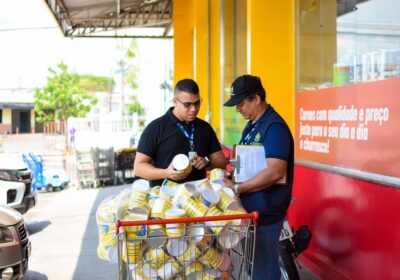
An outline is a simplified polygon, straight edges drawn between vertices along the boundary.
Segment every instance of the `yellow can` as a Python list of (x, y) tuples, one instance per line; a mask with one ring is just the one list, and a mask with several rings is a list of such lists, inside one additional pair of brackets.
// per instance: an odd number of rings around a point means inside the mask
[(201, 203), (197, 201), (192, 198), (187, 198), (187, 200), (182, 204), (183, 208), (186, 212), (189, 217), (203, 217), (206, 213), (208, 210), (206, 206)]
[[(165, 225), (166, 229), (166, 235), (172, 237), (177, 237), (184, 236), (185, 234), (185, 224), (183, 223), (178, 223), (176, 224), (167, 224)], [(181, 218), (186, 216), (186, 211), (178, 208), (172, 208), (165, 211), (164, 216), (165, 219), (172, 219)]]
[(182, 268), (179, 264), (174, 258), (171, 258), (158, 268), (157, 272), (157, 276), (161, 277), (164, 280), (168, 279), (172, 279), (174, 276), (178, 275)]
[(183, 267), (185, 267), (192, 262), (196, 260), (201, 256), (202, 252), (199, 250), (195, 244), (191, 244), (191, 245), (187, 247), (186, 251), (182, 254), (178, 256), (177, 257), (178, 260)]
[(204, 253), (204, 254), (201, 258), (202, 263), (207, 266), (210, 267), (215, 268), (219, 268), (221, 265), (223, 261), (223, 257), (222, 256), (215, 248), (211, 247)]
[(152, 249), (148, 249), (144, 255), (146, 261), (149, 262), (152, 267), (156, 268), (160, 266), (170, 259), (170, 257), (164, 248), (150, 248)]
[[(123, 221), (143, 221), (148, 219), (148, 212), (146, 208), (140, 207), (136, 207), (127, 211), (126, 215), (123, 219)], [(125, 228), (125, 232), (132, 238), (139, 237), (137, 238), (144, 237), (148, 234), (147, 233), (146, 226), (144, 225), (139, 225), (135, 226), (126, 226)]]
[(198, 261), (194, 261), (196, 262), (192, 262), (189, 266), (185, 266), (185, 275), (187, 278), (188, 279), (202, 279), (203, 273), (204, 268), (202, 263)]
[(220, 197), (220, 199), (217, 205), (219, 209), (220, 209), (223, 211), (226, 209), (238, 209), (240, 206), (238, 202), (233, 198), (226, 193), (222, 188), (218, 193)]
[(215, 168), (211, 170), (209, 175), (209, 179), (210, 181), (217, 180), (221, 180), (225, 178), (225, 170), (219, 168)]
[(172, 208), (172, 204), (169, 200), (162, 198), (158, 198), (154, 200), (153, 208), (152, 206), (150, 217), (152, 218), (156, 218), (160, 219), (164, 217), (164, 215), (165, 211), (171, 208)]
[[(216, 221), (208, 221), (204, 223), (215, 233), (220, 233), (221, 231), (228, 223), (227, 221), (220, 220)], [(223, 212), (216, 207), (212, 207), (207, 211), (206, 216), (219, 216), (223, 215)]]
[(141, 260), (142, 254), (142, 250), (143, 246), (141, 241), (139, 241), (127, 240), (124, 244), (123, 252), (124, 252), (123, 256), (123, 260), (129, 264), (133, 264), (136, 263)]

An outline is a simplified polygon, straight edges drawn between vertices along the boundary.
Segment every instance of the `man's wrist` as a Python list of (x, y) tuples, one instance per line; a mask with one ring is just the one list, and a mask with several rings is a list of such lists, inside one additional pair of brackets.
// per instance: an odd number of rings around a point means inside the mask
[(237, 182), (234, 186), (233, 190), (236, 195), (240, 194), (239, 191), (239, 186), (240, 186)]

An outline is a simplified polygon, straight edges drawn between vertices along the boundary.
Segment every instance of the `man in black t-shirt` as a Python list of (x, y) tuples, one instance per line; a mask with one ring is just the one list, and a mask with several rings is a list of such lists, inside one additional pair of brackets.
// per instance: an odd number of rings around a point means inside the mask
[[(221, 149), (220, 144), (212, 127), (206, 122), (197, 117), (202, 100), (199, 94), (199, 88), (196, 82), (190, 79), (185, 79), (178, 82), (175, 87), (173, 102), (174, 106), (169, 109), (166, 114), (152, 121), (144, 130), (139, 141), (134, 166), (134, 172), (136, 176), (150, 180), (152, 186), (160, 185), (164, 179), (169, 179), (179, 183), (202, 179), (206, 177), (206, 169), (221, 168), (225, 169), (226, 159)], [(175, 170), (172, 166), (172, 160), (176, 154), (184, 154), (188, 156), (193, 167), (191, 171), (181, 171)]]

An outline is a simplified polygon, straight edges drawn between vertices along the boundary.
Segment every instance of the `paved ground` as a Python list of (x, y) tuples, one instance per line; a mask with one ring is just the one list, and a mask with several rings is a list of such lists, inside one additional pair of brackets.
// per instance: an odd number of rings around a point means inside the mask
[(59, 192), (52, 193), (40, 192), (38, 205), (30, 211), (24, 215), (30, 234), (30, 239), (32, 243), (32, 253), (26, 280), (38, 280), (53, 279), (57, 280), (70, 279), (82, 280), (97, 279), (118, 279), (117, 264), (109, 263), (98, 258), (96, 251), (98, 243), (97, 230), (95, 215), (99, 203), (107, 197), (118, 192), (128, 186), (120, 186), (97, 189), (87, 189), (79, 190), (72, 188)]

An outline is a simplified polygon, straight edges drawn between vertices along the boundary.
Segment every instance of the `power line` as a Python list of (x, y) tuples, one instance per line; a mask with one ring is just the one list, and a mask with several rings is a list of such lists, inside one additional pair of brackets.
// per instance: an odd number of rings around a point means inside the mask
[(22, 28), (17, 28), (1, 29), (0, 27), (0, 32), (16, 31), (33, 30), (43, 30), (52, 29), (56, 29), (59, 27), (20, 27)]

